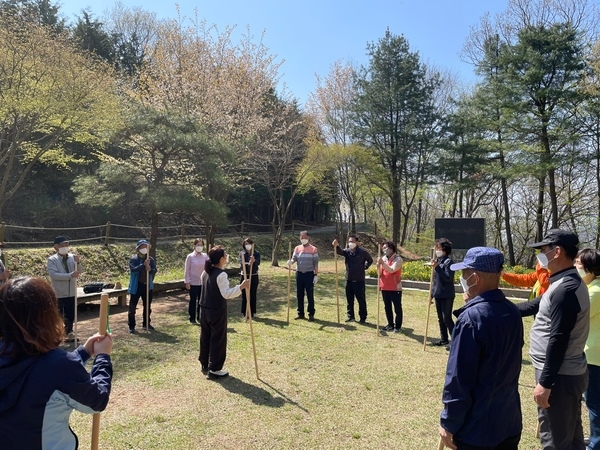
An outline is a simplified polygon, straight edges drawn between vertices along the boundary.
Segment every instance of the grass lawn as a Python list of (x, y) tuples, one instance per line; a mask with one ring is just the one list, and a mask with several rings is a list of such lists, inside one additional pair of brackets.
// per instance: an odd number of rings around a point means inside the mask
[[(337, 318), (334, 261), (324, 261), (315, 291), (316, 321), (295, 321), (295, 285), (292, 277), (291, 323), (287, 324), (287, 269), (261, 266), (257, 318), (253, 323), (260, 379), (256, 378), (249, 323), (244, 322), (239, 311), (241, 299), (230, 300), (227, 369), (231, 376), (219, 381), (209, 381), (203, 376), (197, 359), (199, 328), (188, 323), (186, 293), (157, 299), (153, 317), (154, 332), (128, 335), (124, 311), (110, 317), (114, 341), (114, 380), (111, 400), (101, 419), (100, 449), (107, 449), (369, 449), (389, 448), (413, 450), (437, 449), (439, 416), (447, 353), (445, 349), (429, 346), (423, 351), (427, 298), (425, 292), (405, 290), (403, 295), (404, 333), (376, 336), (376, 290), (367, 286), (368, 324), (344, 324), (345, 306), (343, 272), (340, 266), (340, 326)], [(535, 437), (536, 411), (532, 396), (534, 381), (533, 369), (528, 359), (528, 332), (532, 322), (528, 317), (525, 321), (526, 339), (520, 385), (524, 423), (520, 450), (537, 449), (540, 445)], [(80, 439), (80, 448), (89, 448), (92, 417), (74, 412), (70, 423)], [(429, 330), (429, 343), (439, 336), (433, 306)], [(96, 327), (97, 319), (80, 322), (81, 336)], [(380, 325), (384, 325), (383, 304), (380, 299)]]

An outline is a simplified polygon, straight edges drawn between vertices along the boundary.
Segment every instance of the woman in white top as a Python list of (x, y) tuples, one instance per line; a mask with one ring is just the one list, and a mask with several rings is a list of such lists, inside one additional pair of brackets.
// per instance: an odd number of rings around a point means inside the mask
[(201, 292), (202, 286), (201, 276), (204, 270), (205, 264), (208, 258), (207, 254), (203, 253), (204, 245), (204, 241), (200, 238), (195, 238), (193, 246), (195, 250), (186, 257), (184, 268), (184, 277), (185, 287), (189, 292), (190, 297), (188, 309), (189, 315), (189, 322), (193, 324), (199, 323), (199, 309), (198, 304)]

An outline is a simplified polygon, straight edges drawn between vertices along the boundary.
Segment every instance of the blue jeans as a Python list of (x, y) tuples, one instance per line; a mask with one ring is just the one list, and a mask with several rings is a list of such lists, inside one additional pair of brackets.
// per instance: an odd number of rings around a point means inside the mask
[(589, 384), (585, 396), (586, 405), (589, 411), (590, 429), (590, 441), (587, 450), (600, 449), (600, 366), (588, 364)]

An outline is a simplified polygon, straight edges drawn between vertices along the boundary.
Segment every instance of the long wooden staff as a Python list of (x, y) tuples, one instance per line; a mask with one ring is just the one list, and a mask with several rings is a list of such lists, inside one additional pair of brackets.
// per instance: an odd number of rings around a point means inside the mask
[[(107, 293), (102, 293), (101, 296), (98, 333), (102, 335), (106, 335), (107, 331), (108, 319), (108, 299), (109, 297)], [(91, 445), (91, 450), (98, 450), (99, 446), (100, 415), (102, 413), (94, 413), (93, 418), (92, 430)]]
[[(247, 289), (246, 287), (246, 318), (249, 324), (254, 358), (255, 370), (257, 379), (259, 379), (259, 374), (257, 360), (255, 341), (254, 337), (252, 317), (250, 303), (251, 288), (252, 278), (252, 264), (248, 264), (248, 270), (249, 284)], [(244, 282), (247, 278), (245, 267), (245, 258), (242, 254), (243, 272), (243, 276)], [(249, 263), (254, 255), (254, 244), (252, 244), (251, 253), (250, 252)]]
[[(377, 309), (376, 332), (378, 336), (380, 335), (379, 328), (380, 305), (379, 299), (380, 289), (380, 273), (381, 271), (379, 266), (377, 271), (378, 275), (377, 278), (376, 295)], [(381, 257), (381, 244), (378, 244), (378, 261), (380, 261)]]
[(145, 304), (146, 302), (145, 315), (146, 331), (150, 331), (150, 325), (149, 321), (150, 309), (149, 292), (151, 264), (150, 263), (150, 244), (147, 244), (147, 252), (146, 257), (149, 263), (148, 267), (146, 270), (147, 274), (146, 275), (146, 293)]
[[(291, 285), (291, 265), (288, 264), (288, 276), (287, 297), (287, 322), (289, 325), (290, 319), (290, 307)], [(288, 261), (292, 260), (292, 244), (293, 243), (289, 242), (289, 257)]]
[(340, 324), (340, 313), (339, 292), (339, 284), (338, 263), (337, 242), (335, 247), (334, 245), (334, 259), (335, 263), (336, 283), (336, 294), (337, 312), (337, 316), (338, 324)]
[[(428, 328), (429, 324), (430, 314), (431, 305), (433, 301), (432, 294), (434, 274), (434, 270), (433, 266), (430, 265), (431, 269), (430, 282), (428, 298), (428, 303), (425, 332), (423, 340), (423, 351), (427, 350), (426, 349), (426, 344), (428, 333)], [(432, 256), (433, 254), (433, 249), (432, 251)]]
[(438, 446), (438, 450), (442, 450), (446, 447), (445, 446), (441, 437), (440, 437)]

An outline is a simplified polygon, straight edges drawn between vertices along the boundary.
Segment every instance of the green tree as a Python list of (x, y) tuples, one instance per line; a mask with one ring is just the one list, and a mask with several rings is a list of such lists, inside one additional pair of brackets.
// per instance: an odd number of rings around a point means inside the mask
[(88, 58), (59, 36), (52, 36), (47, 28), (37, 25), (29, 25), (6, 18), (0, 21), (0, 220), (6, 202), (11, 199), (30, 174), (34, 166), (39, 163), (62, 166), (83, 160), (73, 155), (71, 143), (77, 142), (89, 146), (98, 146), (105, 142), (108, 131), (118, 124), (120, 107), (112, 72), (109, 67)]
[[(408, 41), (402, 36), (393, 36), (388, 29), (385, 35), (377, 44), (368, 44), (369, 66), (361, 68), (356, 80), (358, 94), (354, 107), (354, 134), (364, 145), (375, 149), (387, 174), (385, 182), (379, 186), (388, 196), (392, 205), (392, 238), (402, 246), (406, 238), (408, 218), (422, 182), (428, 154), (432, 149), (432, 142), (436, 131), (433, 125), (437, 120), (434, 103), (434, 92), (439, 81), (437, 76), (428, 76), (427, 69), (420, 61), (418, 53), (410, 51)], [(404, 219), (400, 236), (401, 218)]]

